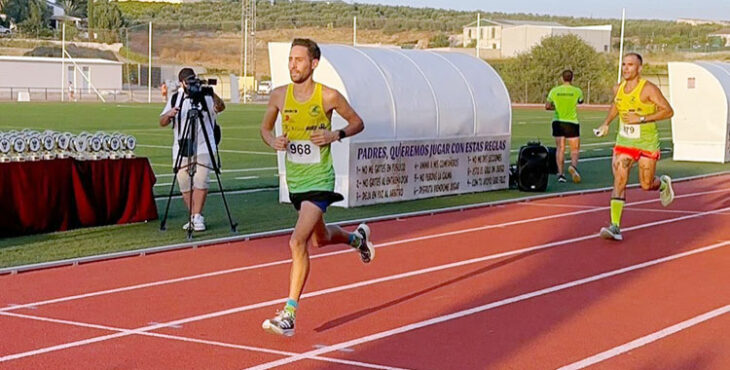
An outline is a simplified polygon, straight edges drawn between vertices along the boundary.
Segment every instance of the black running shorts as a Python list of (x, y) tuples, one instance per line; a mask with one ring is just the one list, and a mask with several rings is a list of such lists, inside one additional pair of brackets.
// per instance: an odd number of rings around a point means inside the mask
[(552, 121), (552, 137), (558, 137), (575, 138), (580, 136), (579, 124), (567, 122), (559, 121)]

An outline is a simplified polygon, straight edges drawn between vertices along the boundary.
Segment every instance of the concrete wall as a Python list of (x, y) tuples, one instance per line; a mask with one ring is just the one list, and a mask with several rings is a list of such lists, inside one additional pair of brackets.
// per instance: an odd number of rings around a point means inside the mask
[(534, 46), (539, 44), (543, 38), (551, 36), (573, 34), (584, 40), (598, 52), (605, 52), (610, 51), (610, 29), (599, 29), (575, 27), (554, 27), (525, 25), (502, 29), (502, 58), (514, 57), (518, 54), (527, 52)]
[[(494, 25), (496, 26), (488, 26), (480, 27), (480, 32), (481, 36), (480, 41), (480, 47), (486, 49), (501, 49), (502, 26)], [(465, 47), (477, 38), (477, 27), (465, 27), (463, 30), (463, 41), (462, 43)]]
[[(0, 57), (0, 88), (51, 88), (56, 89), (60, 88), (62, 82), (61, 75), (62, 67), (61, 58), (6, 57)], [(78, 59), (76, 61), (80, 68), (88, 68), (90, 80), (98, 90), (122, 90), (122, 64), (118, 62), (106, 61), (99, 59)], [(81, 73), (74, 68), (74, 74), (69, 74), (69, 68), (74, 65), (67, 59), (66, 64), (66, 76), (64, 84), (64, 89), (68, 88), (68, 82), (75, 83), (76, 89), (87, 88)]]

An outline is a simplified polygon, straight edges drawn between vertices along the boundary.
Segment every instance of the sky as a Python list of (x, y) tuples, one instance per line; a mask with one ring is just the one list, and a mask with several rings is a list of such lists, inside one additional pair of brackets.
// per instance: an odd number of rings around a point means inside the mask
[(513, 0), (506, 1), (499, 0), (344, 0), (347, 2), (424, 7), (474, 11), (478, 10), (511, 13), (528, 13), (582, 17), (605, 18), (621, 18), (621, 9), (625, 6), (628, 19), (650, 19), (673, 20), (679, 18), (694, 18), (730, 21), (730, 0), (636, 0), (632, 1), (620, 0)]

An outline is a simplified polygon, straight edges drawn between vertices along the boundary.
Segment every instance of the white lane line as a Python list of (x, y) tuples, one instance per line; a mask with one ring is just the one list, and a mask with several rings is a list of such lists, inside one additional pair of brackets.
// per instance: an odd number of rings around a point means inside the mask
[[(259, 172), (259, 171), (263, 172), (268, 171), (277, 170), (277, 167), (263, 167), (261, 168), (256, 168), (234, 169), (222, 169), (221, 172), (224, 173), (252, 172)], [(175, 174), (171, 173), (165, 173), (163, 174), (155, 174), (156, 178), (165, 177), (171, 177)], [(158, 166), (164, 166), (172, 168), (171, 164), (166, 165), (158, 164), (151, 164)]]
[(425, 327), (472, 315), (499, 307), (537, 297), (619, 275), (701, 253), (728, 246), (730, 241), (724, 241), (719, 243), (645, 262), (557, 285), (482, 305), (450, 314), (441, 316), (358, 338), (316, 350), (311, 351), (287, 358), (271, 362), (250, 368), (251, 369), (266, 369), (290, 363), (331, 352), (344, 348), (348, 348)]
[(581, 369), (606, 360), (651, 343), (686, 329), (730, 312), (730, 304), (711, 311), (710, 311), (674, 325), (665, 328), (645, 336), (587, 358), (565, 366), (561, 367), (560, 370), (572, 370)]
[[(581, 147), (605, 146), (613, 146), (615, 145), (615, 141), (601, 141), (603, 142), (587, 143), (585, 144), (581, 143)], [(664, 138), (659, 138), (659, 141), (671, 141), (671, 137), (662, 137)], [(517, 137), (522, 138), (535, 139), (534, 137), (530, 136), (513, 136), (513, 138)], [(545, 147), (546, 146), (550, 146), (550, 144), (554, 144), (554, 142), (551, 143), (546, 141)], [(512, 152), (519, 152), (519, 149), (513, 149), (509, 151)]]
[[(248, 154), (263, 155), (271, 156), (275, 156), (278, 154), (275, 152), (269, 152), (249, 151), (229, 150), (219, 149), (219, 152), (226, 153)], [(137, 147), (164, 149), (171, 150), (172, 148), (171, 146), (155, 145), (141, 144), (137, 144)]]
[[(134, 290), (181, 282), (239, 272), (291, 263), (291, 258), (272, 262), (223, 270), (140, 284), (57, 298), (23, 304), (17, 304), (11, 307), (0, 308), (0, 312), (43, 305), (51, 304)], [(609, 209), (608, 206), (589, 209), (514, 221), (440, 233), (376, 244), (376, 248), (408, 243), (466, 233), (506, 227), (584, 214)], [(675, 199), (730, 191), (730, 189), (724, 189), (696, 193), (676, 195)], [(323, 258), (352, 252), (351, 248), (343, 250), (310, 256), (310, 259)], [(659, 199), (651, 199), (626, 204), (629, 206), (657, 202)]]
[(241, 177), (235, 177), (236, 180), (242, 180), (257, 179), (260, 177), (258, 176), (243, 176)]
[[(12, 317), (59, 324), (103, 330), (115, 332), (129, 332), (133, 334), (179, 341), (202, 344), (235, 349), (286, 356), (298, 355), (298, 353), (277, 350), (266, 348), (234, 344), (230, 343), (200, 339), (176, 335), (150, 332), (133, 332), (126, 329), (102, 325), (60, 319), (56, 319), (39, 316), (19, 314), (17, 313), (0, 313), (0, 315)], [(399, 369), (397, 368), (379, 365), (361, 362), (324, 357), (313, 357), (313, 359), (321, 361), (351, 365), (377, 369)]]
[[(387, 282), (405, 278), (496, 259), (555, 247), (598, 237), (598, 233), (544, 244), (512, 251), (426, 268), (330, 288), (303, 294), (300, 298), (309, 298), (367, 286), (383, 282)], [(214, 318), (284, 303), (287, 298), (280, 298), (271, 300), (185, 318), (155, 325), (150, 325), (130, 330), (124, 333), (117, 333), (38, 349), (6, 356), (10, 359), (16, 359), (59, 350), (76, 347), (149, 331), (172, 326)], [(730, 206), (718, 210), (702, 212), (702, 214), (690, 215), (633, 226), (624, 229), (625, 232), (681, 221), (730, 210)], [(324, 352), (330, 352), (337, 349), (351, 347), (347, 345), (338, 345), (336, 349), (331, 346)], [(0, 362), (4, 361), (4, 357), (0, 357)], [(729, 244), (730, 242), (723, 242), (722, 245)], [(685, 252), (677, 255), (689, 253)]]

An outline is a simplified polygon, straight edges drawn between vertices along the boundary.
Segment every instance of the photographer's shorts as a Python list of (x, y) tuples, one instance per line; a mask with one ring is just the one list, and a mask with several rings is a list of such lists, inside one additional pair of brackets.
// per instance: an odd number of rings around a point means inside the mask
[[(210, 154), (197, 154), (197, 161), (196, 170), (192, 180), (194, 190), (195, 189), (209, 189), (209, 173), (212, 166)], [(191, 179), (188, 170), (188, 157), (181, 157), (182, 162), (179, 170), (177, 174), (177, 178), (181, 192), (189, 192), (191, 189)], [(192, 157), (194, 162), (196, 157)]]
[(569, 122), (559, 121), (552, 121), (552, 137), (578, 138), (580, 135), (579, 124)]

